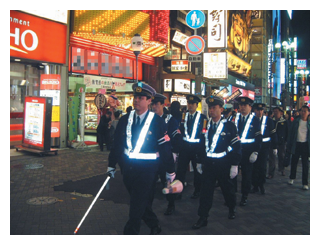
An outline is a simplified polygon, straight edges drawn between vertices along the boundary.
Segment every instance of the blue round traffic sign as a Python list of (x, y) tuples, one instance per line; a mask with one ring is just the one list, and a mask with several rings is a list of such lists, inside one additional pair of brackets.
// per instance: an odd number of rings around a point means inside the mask
[(186, 16), (186, 22), (188, 26), (194, 29), (196, 29), (202, 26), (205, 22), (205, 15), (202, 11), (198, 10), (191, 10)]
[(204, 49), (205, 45), (205, 42), (203, 38), (199, 36), (195, 35), (190, 37), (189, 37), (186, 42), (185, 47), (187, 52), (192, 55), (197, 55), (201, 53)]

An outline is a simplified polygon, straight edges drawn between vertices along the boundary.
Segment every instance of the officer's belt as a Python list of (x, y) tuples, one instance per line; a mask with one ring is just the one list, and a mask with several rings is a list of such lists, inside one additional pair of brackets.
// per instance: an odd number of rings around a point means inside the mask
[(269, 137), (265, 137), (267, 138), (263, 138), (262, 141), (263, 142), (267, 142), (271, 140), (271, 138)]
[(224, 152), (218, 153), (213, 153), (207, 152), (207, 157), (215, 158), (219, 158), (223, 157), (227, 155), (227, 153), (225, 150)]
[(251, 143), (255, 142), (255, 139), (241, 139), (241, 143)]
[(129, 152), (129, 150), (127, 149), (125, 149), (124, 152), (130, 159), (139, 159), (150, 160), (154, 160), (158, 158), (159, 156), (159, 152), (153, 153), (139, 153)]
[(191, 138), (188, 139), (187, 137), (183, 137), (183, 140), (189, 142), (193, 143), (197, 143), (200, 142), (200, 139), (189, 139)]

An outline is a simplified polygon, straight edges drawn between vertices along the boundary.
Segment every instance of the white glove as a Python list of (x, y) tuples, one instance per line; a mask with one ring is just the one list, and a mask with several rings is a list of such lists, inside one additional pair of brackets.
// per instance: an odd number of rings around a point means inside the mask
[(202, 172), (202, 164), (201, 163), (197, 163), (196, 168), (200, 175), (201, 173), (202, 175), (203, 170)]
[(276, 150), (278, 149), (273, 149), (273, 155), (276, 156), (277, 156), (278, 151)]
[(116, 169), (112, 167), (108, 167), (107, 172), (107, 173), (110, 177), (114, 178), (114, 177), (116, 170)]
[(233, 179), (237, 176), (238, 172), (238, 166), (232, 165), (230, 169), (230, 178)]
[(174, 181), (172, 180), (174, 180), (176, 175), (175, 172), (171, 173), (167, 173), (166, 171), (166, 179), (171, 181), (170, 182), (170, 183)]
[(178, 158), (178, 155), (180, 154), (176, 153), (172, 153), (173, 155), (174, 163), (176, 163)]
[(249, 158), (249, 162), (252, 163), (253, 163), (257, 160), (258, 154), (257, 152), (253, 152), (250, 156)]

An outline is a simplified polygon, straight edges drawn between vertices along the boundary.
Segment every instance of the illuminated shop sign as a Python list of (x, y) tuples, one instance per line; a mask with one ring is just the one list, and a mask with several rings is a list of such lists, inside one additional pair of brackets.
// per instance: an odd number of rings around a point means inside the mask
[(227, 11), (225, 10), (208, 10), (208, 48), (226, 48), (227, 46)]
[(21, 10), (21, 11), (41, 17), (56, 21), (66, 24), (67, 24), (67, 18), (68, 10)]
[(184, 72), (188, 71), (188, 60), (172, 60), (171, 63), (171, 71), (174, 72)]
[(174, 82), (174, 91), (177, 92), (186, 93), (190, 93), (190, 80), (182, 79), (175, 79)]
[(225, 52), (217, 52), (213, 53), (204, 53), (203, 60), (204, 58), (203, 65), (203, 77), (217, 79), (227, 79), (228, 77), (227, 62), (227, 53)]
[(171, 92), (172, 90), (172, 79), (164, 79), (164, 92)]
[(307, 67), (307, 60), (305, 59), (297, 59), (297, 69), (306, 69)]
[(228, 67), (229, 70), (240, 75), (248, 77), (250, 73), (251, 69), (251, 65), (246, 62), (237, 56), (227, 51)]
[(23, 58), (41, 61), (64, 64), (66, 61), (66, 41), (67, 27), (66, 25), (47, 20), (16, 11), (10, 10), (10, 56), (12, 57)]
[(114, 84), (116, 90), (119, 91), (125, 91), (126, 89), (126, 79), (121, 79), (109, 77), (96, 76), (90, 75), (84, 75), (84, 82), (86, 86), (86, 88), (100, 88), (111, 89)]
[(178, 31), (176, 31), (172, 40), (180, 44), (185, 45), (187, 40), (190, 37)]

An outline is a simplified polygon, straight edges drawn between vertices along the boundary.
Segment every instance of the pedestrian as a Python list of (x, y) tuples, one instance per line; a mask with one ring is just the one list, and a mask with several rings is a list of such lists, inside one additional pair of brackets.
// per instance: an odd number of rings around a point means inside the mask
[(222, 113), (223, 117), (227, 120), (229, 121), (233, 121), (234, 120), (234, 116), (232, 114), (233, 106), (230, 104), (225, 104), (224, 109)]
[(309, 190), (308, 183), (309, 166), (310, 148), (310, 121), (309, 117), (310, 113), (310, 108), (304, 104), (301, 109), (300, 113), (300, 117), (296, 118), (293, 122), (291, 130), (289, 134), (288, 140), (287, 151), (292, 154), (290, 174), (288, 184), (292, 185), (296, 176), (297, 165), (300, 157), (302, 161), (302, 186), (303, 190)]
[(262, 139), (259, 119), (251, 112), (253, 100), (247, 97), (244, 96), (236, 98), (239, 104), (239, 111), (241, 112), (236, 114), (235, 124), (238, 130), (238, 133), (241, 139), (242, 152), (242, 156), (240, 164), (241, 168), (241, 191), (242, 195), (240, 203), (240, 206), (244, 206), (248, 204), (247, 203), (248, 195), (251, 189), (252, 171), (253, 165), (256, 161), (261, 147)]
[(300, 110), (295, 110), (293, 113), (294, 117), (293, 115), (294, 119), (295, 119), (299, 117), (300, 116), (299, 113)]
[(131, 112), (132, 110), (132, 106), (129, 106), (126, 108), (126, 112), (127, 114)]
[[(278, 139), (277, 150), (278, 166), (278, 170), (280, 175), (285, 176), (284, 157), (285, 157), (286, 147), (288, 135), (288, 122), (280, 115), (282, 115), (281, 111), (283, 110), (279, 107), (275, 107), (273, 110), (274, 114), (274, 120), (277, 137)], [(268, 179), (272, 179), (274, 176), (275, 169), (276, 167), (276, 163), (275, 165), (276, 158), (273, 153), (273, 150), (269, 150), (269, 158)]]
[[(165, 113), (164, 108), (164, 103), (167, 98), (166, 96), (157, 93), (153, 98), (151, 103), (152, 105), (152, 111), (162, 118), (165, 123), (167, 127), (167, 132), (170, 138), (171, 148), (175, 164), (177, 161), (181, 143), (181, 134), (179, 128), (179, 123), (171, 114)], [(175, 194), (167, 194), (165, 199), (169, 202), (166, 210), (164, 214), (166, 215), (170, 215), (174, 212), (175, 208)], [(162, 164), (159, 171), (160, 178), (164, 188), (167, 187), (166, 171), (163, 167), (164, 165)]]
[[(194, 191), (191, 197), (193, 199), (199, 198), (200, 194), (201, 180), (201, 176), (197, 169), (197, 165), (199, 165), (201, 161), (200, 156), (202, 150), (204, 139), (203, 130), (204, 120), (207, 120), (207, 117), (203, 114), (197, 111), (198, 104), (201, 100), (198, 96), (194, 95), (187, 95), (187, 101), (188, 111), (185, 115), (184, 122), (180, 124), (180, 130), (182, 137), (182, 142), (179, 154), (177, 172), (177, 179), (184, 183), (185, 183), (185, 178), (189, 163), (191, 161), (194, 172)], [(179, 200), (183, 195), (179, 193), (177, 197)]]
[(109, 138), (110, 128), (109, 124), (111, 120), (111, 113), (110, 111), (106, 111), (105, 114), (103, 113), (100, 119), (99, 124), (97, 128), (97, 140), (100, 147), (100, 150), (103, 151), (104, 145), (105, 143), (108, 151), (109, 143)]
[(199, 220), (191, 227), (195, 230), (207, 225), (207, 220), (213, 201), (213, 197), (216, 181), (219, 181), (221, 189), (226, 200), (226, 204), (229, 208), (228, 219), (235, 219), (235, 210), (236, 200), (235, 187), (232, 179), (234, 179), (238, 172), (238, 167), (241, 157), (241, 145), (236, 126), (231, 122), (221, 116), (223, 109), (224, 101), (219, 97), (215, 96), (211, 96), (206, 99), (209, 109), (209, 114), (210, 118), (208, 122), (207, 129), (205, 136), (205, 150), (201, 153), (204, 160), (202, 164), (202, 186), (200, 192), (200, 198), (198, 212)]
[(114, 120), (111, 121), (110, 128), (110, 134), (109, 132), (110, 136), (109, 138), (110, 142), (110, 147), (112, 148), (114, 140), (114, 133), (115, 131), (120, 118), (121, 112), (122, 111), (118, 110), (113, 113), (114, 115)]
[(263, 115), (265, 104), (261, 103), (257, 103), (253, 105), (253, 109), (256, 117), (260, 120), (260, 124), (262, 139), (262, 143), (260, 151), (258, 153), (258, 157), (256, 163), (254, 163), (253, 168), (252, 179), (252, 183), (253, 189), (252, 187), (251, 193), (255, 193), (260, 190), (260, 194), (265, 194), (265, 190), (264, 186), (266, 177), (267, 162), (269, 155), (270, 148), (272, 150), (272, 154), (277, 156), (277, 136), (273, 120), (267, 116)]
[(135, 234), (139, 234), (140, 230), (141, 220), (143, 220), (151, 230), (151, 234), (159, 234), (161, 231), (158, 218), (152, 209), (152, 205), (158, 170), (161, 164), (165, 164), (166, 177), (172, 182), (175, 177), (175, 168), (173, 158), (171, 151), (170, 139), (166, 132), (166, 126), (164, 120), (154, 113), (148, 110), (148, 107), (151, 103), (151, 99), (157, 92), (149, 85), (144, 83), (140, 86), (135, 82), (132, 87), (134, 94), (134, 98), (133, 102), (134, 110), (120, 118), (116, 128), (114, 146), (109, 155), (109, 163), (107, 172), (110, 176), (114, 177), (116, 169), (116, 164), (122, 163), (121, 169), (124, 184), (130, 196), (129, 219), (124, 228), (124, 234), (128, 235)]
[(182, 114), (180, 108), (180, 102), (176, 101), (173, 101), (171, 104), (169, 109), (170, 113), (179, 123), (180, 124), (182, 118)]
[(287, 110), (285, 116), (286, 121), (287, 119), (288, 127), (289, 131), (290, 131), (293, 119), (291, 113), (291, 111), (289, 110)]

